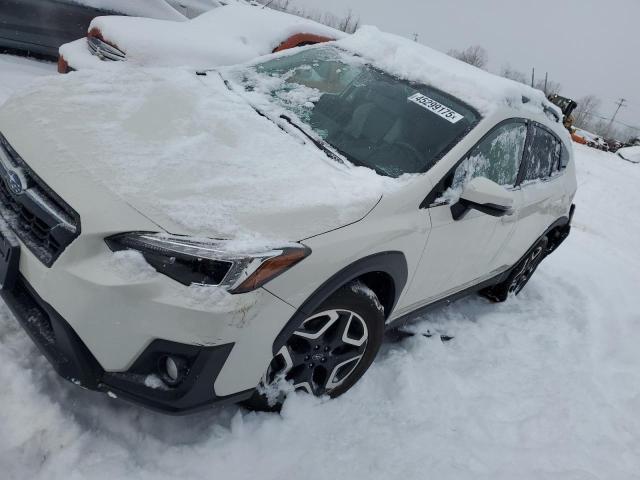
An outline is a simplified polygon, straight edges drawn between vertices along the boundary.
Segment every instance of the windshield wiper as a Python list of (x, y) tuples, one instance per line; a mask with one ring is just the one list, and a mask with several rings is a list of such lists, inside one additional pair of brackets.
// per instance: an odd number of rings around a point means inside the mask
[[(345, 158), (351, 163), (357, 166), (372, 168), (377, 172), (385, 176), (385, 173), (378, 170), (378, 168), (365, 164), (355, 159), (351, 156), (324, 141), (317, 138), (312, 135), (299, 125), (290, 117), (282, 113), (279, 118), (285, 121), (290, 125), (298, 130), (307, 138), (319, 149), (325, 153), (329, 158), (343, 164)], [(264, 113), (249, 101), (246, 103), (259, 115), (277, 124), (272, 118)], [(231, 91), (235, 91), (229, 81), (223, 76), (221, 72), (217, 72), (227, 89)], [(282, 126), (279, 127), (284, 130)]]
[(302, 127), (294, 122), (291, 118), (284, 114), (280, 114), (279, 118), (285, 120), (289, 124), (298, 130), (310, 140), (315, 146), (321, 150), (328, 156), (332, 159), (341, 163), (344, 163), (343, 159), (338, 155), (329, 147), (322, 141), (316, 138), (310, 134)]

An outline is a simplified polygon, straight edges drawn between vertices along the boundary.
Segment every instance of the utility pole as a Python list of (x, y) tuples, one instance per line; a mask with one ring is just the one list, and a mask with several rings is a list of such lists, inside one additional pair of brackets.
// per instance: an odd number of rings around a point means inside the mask
[(620, 98), (617, 103), (617, 107), (607, 127), (607, 136), (611, 136), (611, 128), (614, 121), (619, 111), (622, 107), (626, 107), (625, 102), (626, 104), (626, 99), (622, 98)]
[(548, 79), (548, 72), (546, 72), (545, 75), (544, 87), (544, 91), (545, 95), (548, 95), (547, 89)]
[(531, 86), (532, 87), (534, 87), (535, 77), (535, 67), (532, 68)]
[(620, 98), (617, 103), (617, 107), (610, 121), (609, 127), (613, 123), (619, 111), (622, 107), (626, 107), (625, 102), (626, 104), (626, 99), (622, 98)]

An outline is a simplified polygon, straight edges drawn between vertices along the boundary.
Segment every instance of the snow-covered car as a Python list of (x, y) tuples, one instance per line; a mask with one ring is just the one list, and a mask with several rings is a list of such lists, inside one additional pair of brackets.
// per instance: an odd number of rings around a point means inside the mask
[(115, 16), (99, 17), (92, 21), (86, 37), (62, 46), (59, 51), (58, 72), (63, 73), (87, 68), (100, 69), (111, 69), (131, 65), (139, 66), (208, 68), (241, 63), (266, 54), (296, 47), (336, 40), (346, 36), (343, 32), (304, 18), (258, 6), (236, 3), (212, 10), (189, 21), (177, 23), (144, 18), (119, 17)]
[(640, 163), (640, 146), (632, 146), (628, 147), (621, 148), (617, 150), (616, 154), (623, 159), (633, 163)]
[(92, 19), (99, 16), (112, 15), (126, 15), (172, 21), (184, 21), (211, 9), (228, 3), (215, 0), (43, 0), (0, 0), (0, 50), (7, 49), (24, 51), (31, 53), (56, 58), (61, 45), (85, 35)]
[(569, 234), (576, 183), (572, 147), (558, 111), (538, 90), (484, 72), (419, 44), (366, 27), (341, 41), (273, 54), (245, 64), (196, 73), (180, 69), (131, 69), (128, 73), (88, 71), (48, 78), (7, 101), (0, 110), (1, 294), (27, 332), (63, 377), (79, 385), (167, 412), (186, 412), (225, 402), (249, 401), (253, 406), (277, 405), (288, 388), (334, 397), (348, 391), (369, 368), (387, 330), (399, 328), (435, 306), (478, 290), (496, 302), (519, 293), (539, 265)]

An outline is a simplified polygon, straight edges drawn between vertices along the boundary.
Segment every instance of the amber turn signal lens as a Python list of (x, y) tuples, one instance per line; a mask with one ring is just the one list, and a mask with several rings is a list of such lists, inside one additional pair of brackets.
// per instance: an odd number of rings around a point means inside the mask
[(230, 293), (235, 294), (248, 292), (259, 288), (266, 283), (284, 272), (309, 255), (311, 251), (306, 248), (293, 248), (289, 249), (284, 249), (283, 254), (265, 261), (259, 268)]

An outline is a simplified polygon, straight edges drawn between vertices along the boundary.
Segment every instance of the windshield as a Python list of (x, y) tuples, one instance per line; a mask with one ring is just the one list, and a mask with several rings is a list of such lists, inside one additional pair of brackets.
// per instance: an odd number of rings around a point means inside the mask
[(291, 117), (307, 125), (318, 136), (354, 164), (370, 167), (384, 175), (396, 177), (406, 173), (426, 172), (479, 121), (478, 114), (460, 101), (434, 88), (401, 80), (372, 67), (361, 58), (346, 53), (334, 47), (325, 46), (282, 57), (249, 67), (231, 71), (232, 80), (241, 84), (249, 96), (249, 100), (262, 112)]

